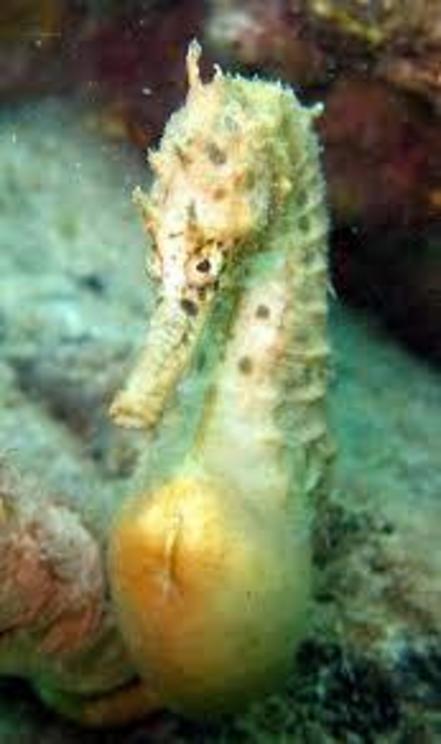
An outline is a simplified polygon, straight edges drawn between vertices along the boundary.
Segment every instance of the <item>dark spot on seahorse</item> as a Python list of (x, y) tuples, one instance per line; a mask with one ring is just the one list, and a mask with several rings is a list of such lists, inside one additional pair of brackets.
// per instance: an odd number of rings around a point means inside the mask
[(217, 187), (213, 192), (213, 198), (216, 200), (222, 200), (226, 195), (226, 190), (221, 187)]
[(180, 146), (176, 145), (175, 146), (175, 152), (178, 158), (184, 167), (186, 167), (191, 164), (191, 158)]
[(244, 374), (248, 374), (251, 373), (252, 369), (252, 362), (250, 358), (251, 357), (245, 356), (239, 359), (238, 366), (239, 370)]
[(270, 312), (269, 308), (265, 305), (259, 305), (256, 310), (256, 316), (257, 318), (264, 319), (269, 318), (270, 314)]
[(245, 171), (241, 170), (240, 172), (236, 172), (233, 177), (233, 183), (235, 188), (238, 189), (242, 189), (246, 186), (247, 180), (247, 174)]
[(198, 298), (202, 300), (204, 300), (206, 296), (206, 288), (204, 287), (199, 287), (197, 290)]
[(216, 165), (221, 165), (225, 163), (227, 159), (226, 153), (221, 149), (214, 143), (208, 143), (206, 149), (207, 154), (212, 163)]
[(297, 202), (299, 206), (303, 206), (306, 204), (307, 198), (307, 194), (305, 191), (301, 190), (298, 193), (297, 198)]
[(256, 181), (256, 175), (254, 172), (250, 171), (247, 173), (246, 180), (246, 187), (251, 190), (254, 186)]
[(211, 267), (210, 261), (208, 259), (204, 259), (197, 263), (196, 267), (197, 271), (201, 272), (202, 273), (208, 273)]
[(193, 199), (188, 206), (187, 210), (188, 218), (191, 222), (195, 222), (197, 219), (196, 207), (195, 202)]
[(201, 351), (196, 360), (196, 370), (200, 372), (201, 371), (203, 370), (206, 364), (207, 359), (206, 357), (206, 353), (203, 351)]
[(310, 224), (309, 220), (307, 216), (304, 215), (298, 218), (298, 227), (302, 232), (306, 232), (309, 228)]
[(186, 314), (192, 317), (196, 316), (198, 312), (198, 308), (197, 303), (187, 298), (183, 298), (180, 303), (183, 310)]

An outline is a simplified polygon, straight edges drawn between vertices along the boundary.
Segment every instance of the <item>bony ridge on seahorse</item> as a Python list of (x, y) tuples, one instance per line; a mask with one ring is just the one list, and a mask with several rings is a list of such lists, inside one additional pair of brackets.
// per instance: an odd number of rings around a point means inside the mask
[(110, 409), (116, 423), (150, 430), (146, 460), (140, 471), (138, 495), (123, 506), (114, 523), (109, 550), (109, 572), (121, 629), (138, 671), (165, 706), (191, 714), (214, 714), (235, 709), (271, 689), (290, 669), (293, 651), (305, 628), (310, 587), (310, 542), (311, 500), (324, 481), (329, 453), (325, 409), (328, 346), (326, 338), (327, 218), (317, 141), (311, 124), (321, 108), (304, 109), (289, 89), (273, 83), (224, 75), (218, 68), (211, 82), (203, 84), (198, 70), (199, 46), (193, 41), (187, 59), (190, 88), (185, 106), (171, 117), (158, 150), (148, 155), (155, 177), (149, 194), (134, 193), (152, 242), (150, 269), (161, 285), (142, 358)]

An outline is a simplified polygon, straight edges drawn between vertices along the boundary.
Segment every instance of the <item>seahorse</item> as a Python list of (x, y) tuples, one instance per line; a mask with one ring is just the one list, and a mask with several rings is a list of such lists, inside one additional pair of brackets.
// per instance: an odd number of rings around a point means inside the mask
[(311, 525), (317, 493), (326, 486), (329, 455), (326, 398), (329, 347), (327, 339), (327, 246), (328, 220), (318, 141), (312, 125), (321, 107), (304, 108), (290, 89), (278, 83), (225, 74), (217, 67), (211, 81), (204, 83), (199, 72), (200, 47), (194, 41), (187, 56), (189, 91), (185, 105), (169, 119), (159, 148), (148, 156), (155, 177), (148, 195), (138, 189), (134, 195), (150, 238), (149, 269), (159, 286), (156, 303), (142, 356), (110, 409), (116, 423), (145, 430), (146, 455), (137, 480), (137, 495), (125, 502), (111, 529), (108, 568), (119, 624), (132, 658), (144, 681), (165, 706), (192, 715), (209, 715), (234, 710), (270, 691), (288, 673), (296, 645), (307, 627), (311, 579)]

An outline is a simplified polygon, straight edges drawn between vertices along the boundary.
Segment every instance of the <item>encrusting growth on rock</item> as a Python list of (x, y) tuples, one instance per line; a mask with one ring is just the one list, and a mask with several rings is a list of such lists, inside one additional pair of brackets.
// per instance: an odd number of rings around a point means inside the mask
[[(123, 723), (147, 709), (147, 691), (137, 683), (109, 603), (100, 542), (71, 505), (50, 499), (30, 480), (23, 480), (0, 460), (0, 674), (24, 677), (29, 680), (42, 699), (61, 713), (88, 725)], [(141, 693), (142, 703), (120, 706), (121, 695), (132, 700)]]

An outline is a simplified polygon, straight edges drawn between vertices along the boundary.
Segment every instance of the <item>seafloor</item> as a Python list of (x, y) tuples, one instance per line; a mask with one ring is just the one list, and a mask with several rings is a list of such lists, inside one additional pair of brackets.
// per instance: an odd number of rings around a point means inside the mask
[[(439, 374), (405, 352), (370, 320), (333, 303), (330, 322), (334, 350), (330, 405), (337, 450), (334, 494), (320, 515), (316, 538), (316, 589), (309, 633), (298, 653), (297, 664), (287, 689), (240, 717), (210, 725), (192, 724), (165, 714), (120, 732), (87, 733), (61, 720), (40, 706), (23, 683), (6, 681), (0, 686), (0, 742), (229, 742), (397, 742), (409, 744), (441, 741), (441, 500), (441, 388)], [(106, 417), (106, 406), (142, 336), (148, 307), (148, 289), (143, 276), (143, 235), (129, 195), (133, 186), (149, 178), (136, 153), (101, 138), (93, 111), (58, 99), (1, 111), (0, 124), (0, 450), (58, 494), (97, 494), (97, 509), (104, 511), (123, 495), (136, 458), (136, 439), (115, 430)]]

